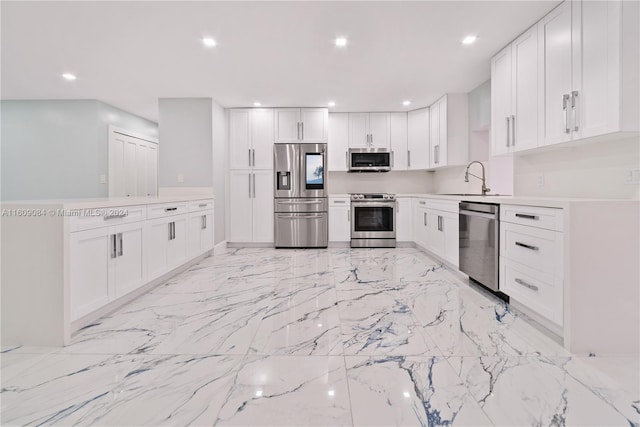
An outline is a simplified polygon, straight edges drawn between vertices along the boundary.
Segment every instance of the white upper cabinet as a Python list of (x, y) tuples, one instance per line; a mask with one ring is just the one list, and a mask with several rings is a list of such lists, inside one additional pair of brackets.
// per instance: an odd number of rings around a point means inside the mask
[(274, 124), (274, 113), (273, 109), (232, 109), (230, 112), (230, 140), (229, 149), (230, 169), (246, 169), (250, 168), (265, 169), (272, 169), (272, 156), (274, 132), (273, 128)]
[(530, 149), (538, 146), (538, 82), (538, 27), (534, 26), (495, 56), (491, 62), (492, 80), (492, 151), (494, 155)]
[(349, 128), (349, 113), (329, 113), (328, 146), (327, 144), (328, 156), (328, 161), (327, 166), (329, 171), (348, 171)]
[(349, 148), (364, 148), (369, 147), (390, 148), (390, 134), (389, 113), (349, 113)]
[(429, 168), (429, 161), (430, 121), (430, 108), (423, 108), (418, 110), (410, 111), (407, 116), (408, 133), (407, 167), (408, 170), (424, 170)]
[(328, 139), (328, 108), (277, 108), (275, 111), (274, 126), (275, 130), (275, 143), (299, 142), (316, 143), (326, 143)]
[(447, 94), (434, 103), (430, 108), (430, 148), (429, 159), (430, 168), (436, 168), (446, 166), (464, 165), (468, 162), (469, 142), (469, 135), (468, 124), (469, 120), (468, 107), (468, 94)]
[(539, 116), (540, 145), (549, 145), (613, 133), (640, 130), (638, 117), (640, 70), (638, 52), (640, 48), (639, 19), (640, 3), (631, 1), (576, 1), (564, 2), (539, 22), (538, 29), (541, 74)]
[(408, 130), (407, 113), (401, 112), (395, 112), (393, 113), (389, 113), (390, 141), (390, 145), (393, 156), (392, 170), (408, 170)]

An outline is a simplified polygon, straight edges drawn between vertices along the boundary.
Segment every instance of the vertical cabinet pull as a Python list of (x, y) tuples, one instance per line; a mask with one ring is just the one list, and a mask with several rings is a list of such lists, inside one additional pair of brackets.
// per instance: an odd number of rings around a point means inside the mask
[(251, 153), (251, 149), (248, 149), (248, 160), (249, 166), (252, 166), (252, 160)]
[(117, 254), (116, 247), (116, 234), (112, 234), (111, 236), (110, 234), (111, 246), (111, 259), (116, 258)]
[(251, 181), (252, 183), (251, 176), (253, 174), (249, 174), (248, 177), (248, 198), (252, 198), (252, 186)]
[(118, 233), (118, 239), (119, 247), (117, 255), (119, 256), (123, 256), (123, 233)]
[(407, 151), (408, 167), (411, 167), (411, 151), (409, 150)]
[(577, 100), (579, 93), (578, 91), (572, 91), (571, 96), (571, 106), (573, 114), (574, 132), (577, 132), (579, 129), (578, 119), (577, 104)]
[(255, 149), (251, 149), (252, 153), (252, 166), (255, 166)]
[(424, 226), (427, 226), (427, 214), (425, 211), (423, 214), (423, 218)]
[(568, 103), (570, 96), (569, 94), (564, 94), (563, 97), (563, 115), (564, 133), (568, 134), (569, 132), (570, 134), (570, 129), (568, 125), (568, 110), (567, 112), (568, 107)]
[(206, 215), (202, 215), (201, 218), (201, 229), (205, 229), (207, 228), (206, 219)]
[(172, 240), (172, 224), (170, 221), (168, 224), (168, 240)]
[(515, 147), (516, 143), (516, 129), (515, 131), (516, 123), (516, 119), (514, 115), (512, 115), (511, 118), (511, 145)]
[(509, 145), (510, 127), (510, 117), (506, 117), (506, 147), (509, 147), (510, 143)]
[(299, 139), (304, 140), (304, 122), (301, 122), (301, 138)]
[(256, 199), (255, 198), (256, 192), (255, 175), (256, 174), (252, 174), (253, 190), (253, 194), (252, 198)]

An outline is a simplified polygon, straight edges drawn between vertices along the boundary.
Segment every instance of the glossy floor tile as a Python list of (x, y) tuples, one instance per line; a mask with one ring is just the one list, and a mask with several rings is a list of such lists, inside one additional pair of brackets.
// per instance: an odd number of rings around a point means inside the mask
[(16, 347), (2, 349), (1, 425), (136, 425), (331, 426), (547, 425), (640, 426), (640, 363), (637, 358), (574, 357), (502, 302), (470, 285), (422, 252), (412, 248), (374, 249), (280, 250), (259, 248), (230, 250), (204, 260), (123, 308), (76, 333), (70, 346), (64, 348)]

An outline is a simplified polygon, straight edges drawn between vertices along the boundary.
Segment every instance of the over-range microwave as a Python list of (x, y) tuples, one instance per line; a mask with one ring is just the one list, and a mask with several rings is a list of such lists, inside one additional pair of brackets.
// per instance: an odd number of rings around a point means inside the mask
[(386, 148), (350, 148), (348, 154), (348, 158), (349, 172), (386, 172), (390, 171), (393, 165), (393, 152), (392, 152)]

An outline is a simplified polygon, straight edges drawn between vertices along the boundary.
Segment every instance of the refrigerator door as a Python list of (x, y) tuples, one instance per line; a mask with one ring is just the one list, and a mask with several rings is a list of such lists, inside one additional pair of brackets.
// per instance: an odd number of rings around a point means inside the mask
[(285, 197), (291, 198), (300, 197), (300, 187), (299, 189), (300, 180), (299, 176), (300, 170), (300, 163), (299, 159), (300, 155), (300, 144), (274, 144), (274, 172), (275, 180), (274, 197), (278, 198)]
[(328, 215), (325, 211), (324, 213), (275, 213), (275, 248), (326, 248), (328, 244)]
[(300, 189), (299, 197), (327, 197), (327, 190), (326, 181), (327, 167), (326, 163), (327, 157), (327, 144), (299, 144), (299, 156), (300, 172), (298, 176), (298, 185)]
[(300, 213), (311, 212), (315, 213), (328, 211), (328, 198), (294, 198), (290, 199), (284, 198), (278, 198), (274, 200), (274, 211), (277, 213)]

